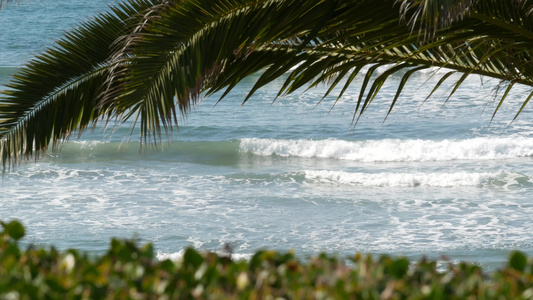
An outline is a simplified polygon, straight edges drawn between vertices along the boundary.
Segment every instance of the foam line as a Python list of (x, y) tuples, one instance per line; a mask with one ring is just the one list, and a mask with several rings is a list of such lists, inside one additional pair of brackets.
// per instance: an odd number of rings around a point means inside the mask
[(445, 173), (379, 173), (375, 174), (363, 173), (353, 173), (341, 171), (331, 171), (324, 170), (320, 171), (305, 171), (305, 176), (306, 180), (353, 185), (373, 186), (382, 187), (413, 187), (420, 186), (443, 187), (468, 186), (480, 186), (489, 181), (505, 175), (503, 172), (471, 173), (467, 172)]
[(427, 140), (408, 140), (392, 139), (357, 141), (351, 141), (330, 139), (324, 140), (289, 140), (249, 138), (240, 140), (240, 151), (260, 156), (302, 157), (309, 158), (326, 158), (367, 162), (396, 162), (474, 160), (487, 160), (504, 159), (533, 156), (533, 139), (529, 138), (478, 138), (462, 140), (443, 140), (439, 141)]

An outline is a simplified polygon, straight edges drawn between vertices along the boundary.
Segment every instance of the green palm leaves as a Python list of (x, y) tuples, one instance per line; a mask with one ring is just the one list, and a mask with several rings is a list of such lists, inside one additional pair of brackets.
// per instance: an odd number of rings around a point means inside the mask
[[(357, 74), (364, 76), (353, 118), (359, 118), (372, 102), (387, 79), (394, 74), (403, 74), (396, 95), (391, 101), (391, 110), (397, 101), (405, 84), (416, 71), (432, 67), (450, 69), (442, 75), (429, 96), (454, 72), (463, 73), (450, 93), (450, 97), (470, 73), (489, 76), (509, 83), (507, 91), (517, 84), (533, 85), (533, 67), (530, 61), (533, 42), (533, 1), (523, 0), (462, 1), (426, 0), (313, 0), (190, 0), (182, 1), (130, 0), (112, 9), (64, 36), (57, 44), (21, 69), (0, 97), (0, 157), (4, 166), (9, 163), (14, 164), (24, 157), (38, 156), (39, 152), (57, 144), (74, 132), (100, 121), (132, 119), (140, 128), (142, 142), (158, 141), (163, 133), (178, 123), (178, 111), (185, 114), (201, 97), (223, 90), (225, 95), (247, 75), (263, 71), (245, 101), (259, 88), (283, 75), (289, 74), (278, 95), (290, 93), (302, 87), (311, 87), (324, 82), (329, 85), (328, 94), (341, 85), (340, 97), (347, 90)], [(385, 67), (387, 71), (374, 75), (377, 67)], [(499, 104), (505, 100), (506, 91)]]
[(47, 148), (51, 142), (54, 145), (76, 130), (81, 130), (104, 115), (111, 116), (112, 112), (98, 100), (115, 88), (106, 84), (117, 74), (113, 71), (118, 61), (110, 54), (118, 38), (123, 35), (129, 27), (138, 24), (132, 16), (137, 15), (139, 11), (152, 7), (154, 2), (144, 1), (116, 7), (113, 13), (104, 14), (92, 21), (85, 23), (78, 29), (69, 33), (56, 43), (56, 47), (49, 49), (22, 68), (14, 77), (7, 90), (3, 91), (0, 100), (0, 157), (4, 166), (10, 160), (13, 164), (22, 156), (30, 157)]

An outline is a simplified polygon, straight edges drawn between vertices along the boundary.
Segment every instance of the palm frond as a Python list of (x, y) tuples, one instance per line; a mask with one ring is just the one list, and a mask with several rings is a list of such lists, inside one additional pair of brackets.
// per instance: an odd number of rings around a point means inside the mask
[(154, 5), (153, 1), (137, 1), (122, 5), (114, 9), (114, 13), (105, 13), (94, 19), (83, 24), (77, 29), (68, 33), (51, 48), (35, 58), (14, 75), (12, 80), (0, 96), (0, 157), (5, 169), (7, 161), (14, 164), (24, 157), (38, 156), (40, 151), (46, 150), (50, 143), (54, 146), (63, 139), (68, 137), (74, 130), (82, 130), (103, 115), (108, 114), (108, 108), (99, 106), (99, 99), (106, 90), (106, 83), (113, 74), (113, 67), (117, 62), (110, 59), (110, 50), (131, 22), (137, 23), (132, 17), (141, 11)]
[(401, 20), (403, 22), (407, 22), (412, 31), (416, 30), (417, 23), (419, 32), (423, 37), (425, 39), (434, 37), (437, 29), (448, 27), (454, 22), (461, 20), (479, 0), (397, 0), (400, 6)]
[[(178, 111), (185, 115), (203, 96), (223, 91), (221, 100), (244, 78), (259, 71), (261, 75), (243, 102), (247, 101), (260, 88), (282, 76), (287, 76), (277, 96), (323, 83), (329, 86), (324, 97), (344, 81), (338, 98), (349, 88), (358, 74), (364, 76), (355, 105), (354, 120), (359, 119), (373, 101), (387, 79), (400, 73), (401, 79), (387, 115), (398, 101), (405, 84), (416, 71), (433, 67), (451, 70), (440, 75), (428, 98), (455, 72), (463, 75), (455, 81), (448, 98), (460, 87), (467, 76), (471, 74), (493, 77), (509, 84), (499, 102), (496, 113), (513, 87), (521, 84), (533, 87), (533, 67), (530, 50), (533, 45), (533, 0), (381, 0), (201, 0), (167, 1), (130, 0), (67, 35), (58, 44), (22, 69), (0, 99), (0, 147), (2, 163), (15, 162), (22, 156), (28, 157), (68, 136), (73, 130), (82, 129), (101, 118), (125, 120), (131, 118), (140, 125), (142, 143), (160, 139), (162, 134), (178, 124)], [(374, 76), (377, 67), (386, 68), (381, 74)]]
[[(128, 74), (126, 87), (127, 92), (113, 104), (119, 113), (129, 111), (132, 116), (134, 112), (139, 119), (144, 142), (151, 137), (159, 137), (162, 129), (176, 122), (175, 97), (180, 110), (185, 113), (208, 88), (217, 89), (223, 81), (225, 86), (235, 86), (224, 78), (230, 77), (236, 82), (248, 75), (281, 61), (282, 57), (293, 56), (287, 52), (297, 53), (302, 47), (302, 43), (312, 43), (303, 35), (316, 29), (316, 24), (324, 20), (323, 11), (335, 11), (336, 1), (269, 1), (219, 0), (215, 6), (211, 0), (191, 0), (170, 7), (159, 16), (142, 35), (142, 39), (135, 44), (134, 55), (127, 59)], [(245, 63), (247, 70), (232, 71), (230, 66)], [(275, 72), (276, 76), (282, 75), (286, 70), (282, 68)], [(298, 24), (293, 19), (286, 16), (298, 16)], [(254, 64), (248, 62), (253, 54)]]
[[(395, 30), (387, 28), (385, 32), (377, 31), (372, 33), (364, 32), (364, 38), (355, 30), (344, 34), (344, 44), (339, 45), (337, 37), (330, 47), (328, 41), (324, 41), (321, 46), (328, 48), (337, 55), (328, 58), (326, 53), (323, 59), (330, 59), (333, 64), (339, 64), (339, 55), (345, 55), (346, 61), (359, 57), (359, 67), (368, 63), (391, 64), (395, 69), (397, 63), (410, 63), (412, 67), (432, 67), (447, 68), (461, 72), (466, 75), (458, 80), (450, 96), (456, 91), (468, 74), (476, 74), (527, 85), (532, 86), (533, 80), (530, 59), (531, 40), (529, 36), (532, 32), (520, 23), (527, 18), (527, 10), (522, 11), (522, 15), (517, 11), (515, 17), (519, 17), (519, 22), (508, 21), (503, 24), (496, 22), (487, 22), (479, 18), (480, 14), (487, 14), (485, 10), (478, 9), (474, 17), (468, 17), (454, 25), (437, 32), (439, 39), (424, 44), (420, 44), (417, 37), (408, 34), (399, 27)], [(288, 80), (294, 80), (292, 87), (301, 87), (305, 78), (319, 77), (325, 82), (331, 74), (323, 69), (305, 68), (305, 76), (290, 76)], [(366, 85), (364, 80), (361, 88), (361, 96), (365, 92)], [(360, 95), (356, 110), (360, 105), (365, 106)], [(510, 5), (509, 2), (499, 1), (500, 6)], [(380, 88), (376, 85), (376, 89), (370, 89), (370, 95)], [(396, 38), (387, 37), (387, 32), (392, 33)], [(443, 79), (447, 78), (451, 73), (443, 74)], [(506, 10), (502, 8), (499, 13), (505, 14)], [(354, 64), (344, 64), (354, 69)], [(435, 87), (436, 89), (443, 81), (439, 81)], [(377, 77), (377, 81), (384, 79)], [(371, 95), (366, 101), (372, 99)], [(312, 77), (310, 72), (315, 72)], [(495, 13), (493, 7), (491, 13)], [(286, 84), (284, 88), (291, 85)]]
[[(362, 84), (355, 112), (363, 112), (379, 90), (382, 83), (388, 76), (411, 69), (432, 67), (447, 68), (465, 74), (456, 81), (448, 99), (452, 96), (469, 74), (476, 74), (527, 85), (533, 86), (533, 80), (529, 52), (531, 42), (523, 27), (510, 22), (501, 27), (499, 23), (482, 21), (478, 14), (487, 12), (479, 10), (474, 17), (468, 17), (452, 26), (438, 31), (439, 39), (421, 45), (417, 36), (411, 34), (409, 29), (398, 25), (400, 15), (392, 13), (378, 15), (368, 6), (369, 16), (362, 16), (363, 20), (343, 21), (343, 30), (331, 32), (329, 26), (315, 38), (315, 46), (305, 48), (305, 52), (283, 50), (285, 55), (278, 55), (262, 74), (246, 99), (258, 89), (290, 70), (290, 74), (280, 91), (280, 94), (290, 93), (306, 85), (313, 86), (322, 82), (328, 84), (332, 82), (327, 94), (340, 82), (340, 77), (348, 76), (349, 83), (360, 69), (366, 66), (373, 65)], [(368, 75), (373, 69), (384, 65), (392, 65), (391, 69), (375, 79)], [(239, 68), (242, 64), (247, 70), (232, 70), (237, 74), (248, 74), (250, 70), (249, 64), (258, 65), (256, 61), (234, 64)], [(233, 76), (232, 81), (227, 78), (220, 84), (233, 87), (241, 77)], [(445, 73), (432, 90), (431, 94), (453, 73)], [(396, 102), (401, 91), (401, 85), (391, 104), (391, 110)], [(357, 9), (362, 7), (366, 1), (358, 1)], [(374, 83), (367, 92), (368, 83), (374, 79)], [(365, 4), (375, 6), (375, 2)], [(338, 15), (342, 16), (342, 11), (338, 11)], [(346, 10), (352, 15), (352, 11)]]

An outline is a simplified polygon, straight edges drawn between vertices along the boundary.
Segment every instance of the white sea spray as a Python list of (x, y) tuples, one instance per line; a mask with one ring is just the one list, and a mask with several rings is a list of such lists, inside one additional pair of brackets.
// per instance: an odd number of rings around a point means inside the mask
[(255, 155), (266, 156), (275, 155), (285, 157), (330, 158), (334, 159), (370, 162), (450, 161), (455, 160), (494, 160), (533, 156), (533, 138), (521, 137), (517, 138), (477, 138), (461, 140), (406, 140), (392, 139), (353, 141), (331, 139), (321, 140), (291, 140), (248, 138), (241, 140), (240, 151), (249, 152)]

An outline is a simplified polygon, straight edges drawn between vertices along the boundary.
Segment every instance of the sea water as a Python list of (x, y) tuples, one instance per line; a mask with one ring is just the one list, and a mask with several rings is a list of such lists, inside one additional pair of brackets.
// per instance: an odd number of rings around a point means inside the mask
[[(6, 173), (0, 184), (0, 220), (18, 219), (27, 227), (25, 243), (56, 247), (60, 249), (75, 248), (92, 253), (104, 253), (112, 237), (139, 239), (140, 243), (153, 243), (159, 258), (176, 257), (187, 247), (216, 252), (228, 243), (238, 257), (246, 257), (260, 249), (293, 250), (302, 257), (324, 252), (346, 256), (362, 253), (402, 255), (415, 259), (425, 256), (440, 260), (443, 255), (454, 261), (472, 261), (490, 269), (500, 267), (512, 250), (520, 250), (533, 255), (533, 177), (533, 129), (531, 108), (527, 106), (516, 121), (510, 122), (530, 91), (524, 87), (515, 87), (492, 122), (491, 118), (498, 101), (492, 95), (498, 82), (472, 75), (446, 103), (451, 84), (441, 88), (429, 101), (423, 102), (439, 78), (427, 71), (414, 74), (388, 119), (384, 120), (401, 77), (392, 75), (362, 118), (354, 126), (353, 115), (362, 79), (358, 77), (343, 98), (328, 97), (318, 104), (328, 88), (319, 87), (274, 100), (283, 78), (258, 91), (246, 104), (242, 102), (258, 74), (246, 79), (218, 104), (216, 96), (205, 99), (179, 122), (179, 126), (157, 150), (141, 151), (136, 130), (128, 142), (129, 123), (115, 130), (105, 130), (100, 127), (66, 143), (57, 152), (50, 152), (36, 162), (30, 161)], [(31, 0), (0, 10), (0, 84), (5, 84), (13, 73), (33, 56), (52, 44), (66, 30), (100, 11), (115, 1)]]

